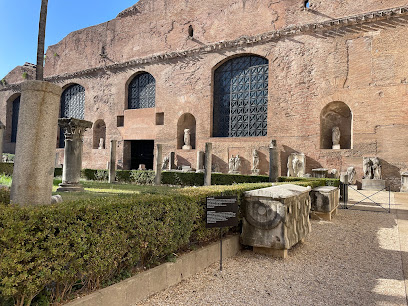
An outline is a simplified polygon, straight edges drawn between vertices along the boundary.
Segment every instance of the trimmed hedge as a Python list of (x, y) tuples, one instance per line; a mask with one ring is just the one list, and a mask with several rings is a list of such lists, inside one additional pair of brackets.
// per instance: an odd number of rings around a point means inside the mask
[(3, 163), (5, 162), (0, 162), (0, 173), (3, 174), (10, 176), (12, 176), (13, 173), (14, 163), (8, 163), (10, 162)]
[(330, 186), (339, 187), (340, 183), (340, 179), (326, 178), (312, 178), (296, 177), (292, 177), (280, 176), (282, 177), (278, 177), (278, 182), (288, 182), (292, 183), (301, 182), (309, 182), (316, 181), (321, 183), (317, 186)]
[(244, 184), (231, 186), (190, 187), (174, 192), (170, 195), (131, 195), (106, 198), (102, 197), (48, 206), (20, 207), (13, 205), (0, 204), (0, 282), (0, 301), (11, 297), (20, 305), (28, 303), (40, 293), (53, 298), (50, 302), (59, 302), (68, 297), (73, 289), (97, 289), (104, 283), (108, 283), (136, 266), (141, 268), (154, 265), (179, 250), (185, 248), (192, 242), (201, 242), (217, 238), (218, 229), (205, 229), (205, 200), (206, 196), (227, 195), (237, 195), (240, 200), (244, 191), (270, 186), (270, 184)]

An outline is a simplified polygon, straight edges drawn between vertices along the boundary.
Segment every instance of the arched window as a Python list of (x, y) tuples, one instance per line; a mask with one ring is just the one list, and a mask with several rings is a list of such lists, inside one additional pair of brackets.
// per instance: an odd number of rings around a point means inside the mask
[[(61, 98), (61, 105), (60, 118), (71, 118), (84, 119), (85, 99), (85, 88), (77, 83), (66, 88), (63, 92)], [(64, 149), (64, 136), (62, 131), (60, 131), (59, 147)]]
[(21, 96), (18, 96), (12, 103), (12, 121), (11, 138), (11, 142), (14, 143), (16, 142), (17, 132), (19, 115), (20, 101)]
[(145, 72), (140, 74), (136, 75), (130, 83), (128, 87), (128, 109), (153, 108), (155, 107), (155, 81), (154, 77), (150, 74)]
[(322, 149), (352, 149), (352, 113), (348, 105), (343, 102), (339, 101), (335, 101), (330, 103), (324, 107), (321, 113), (320, 118), (320, 123), (321, 133), (320, 144)]
[(213, 119), (213, 137), (242, 137), (267, 136), (267, 115), (268, 93), (268, 60), (259, 56), (243, 56), (230, 59), (214, 71), (214, 96)]
[(106, 147), (106, 125), (104, 121), (105, 120), (100, 119), (95, 122), (93, 126), (93, 149), (105, 149)]

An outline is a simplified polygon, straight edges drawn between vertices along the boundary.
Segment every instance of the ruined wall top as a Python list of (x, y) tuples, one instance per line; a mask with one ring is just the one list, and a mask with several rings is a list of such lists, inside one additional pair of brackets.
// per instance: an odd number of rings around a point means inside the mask
[(0, 78), (1, 79), (0, 84), (0, 89), (9, 85), (21, 83), (26, 80), (31, 80), (35, 79), (35, 65), (30, 63), (25, 63), (24, 65), (15, 67), (15, 68), (8, 73), (4, 78)]
[[(242, 36), (250, 36), (280, 30), (288, 27), (327, 21), (339, 18), (405, 5), (407, 0), (382, 1), (384, 0), (362, 1), (341, 0), (331, 1), (316, 0), (311, 1), (312, 5), (310, 9), (304, 9), (304, 1), (296, 0), (275, 1), (267, 0), (211, 0), (205, 1), (181, 0), (141, 0), (133, 6), (119, 13), (118, 17), (108, 22), (71, 33), (56, 45), (48, 47), (45, 68), (45, 75), (49, 76), (65, 74), (95, 67), (101, 67), (157, 54), (187, 50), (215, 43), (236, 39)], [(193, 37), (189, 36), (189, 25), (193, 27)]]

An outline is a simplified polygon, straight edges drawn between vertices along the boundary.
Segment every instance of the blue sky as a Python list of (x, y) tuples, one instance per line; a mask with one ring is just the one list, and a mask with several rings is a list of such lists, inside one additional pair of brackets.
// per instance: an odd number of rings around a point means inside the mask
[[(35, 63), (36, 59), (38, 32), (39, 12), (40, 12), (41, 0), (0, 0), (0, 79), (15, 67), (26, 62)], [(48, 12), (46, 34), (46, 47), (54, 44), (58, 42), (71, 32), (82, 28), (98, 24), (113, 19), (121, 11), (135, 4), (139, 0), (49, 0), (48, 5)]]

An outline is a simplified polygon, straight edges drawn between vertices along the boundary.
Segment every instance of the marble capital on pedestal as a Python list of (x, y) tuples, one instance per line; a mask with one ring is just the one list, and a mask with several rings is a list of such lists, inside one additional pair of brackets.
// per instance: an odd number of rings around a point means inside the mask
[(60, 118), (58, 121), (59, 126), (63, 129), (65, 138), (64, 159), (64, 163), (62, 181), (57, 191), (83, 191), (83, 186), (79, 183), (82, 164), (82, 160), (83, 134), (87, 129), (92, 127), (92, 122), (74, 118)]

